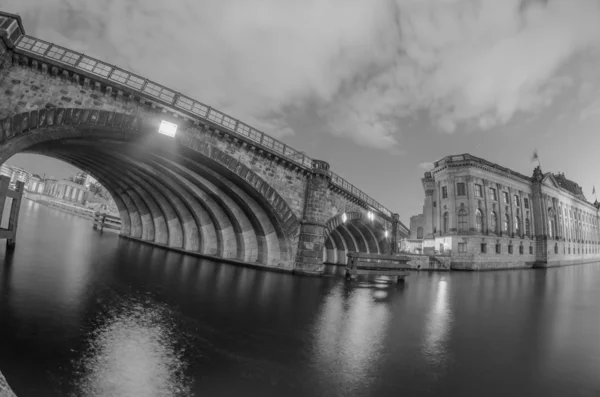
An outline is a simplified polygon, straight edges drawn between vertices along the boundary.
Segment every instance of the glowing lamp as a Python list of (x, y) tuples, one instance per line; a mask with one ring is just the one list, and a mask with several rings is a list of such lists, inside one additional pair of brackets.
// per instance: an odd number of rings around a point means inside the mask
[(164, 135), (166, 135), (170, 137), (174, 137), (176, 133), (177, 129), (177, 124), (172, 123), (164, 120), (162, 120), (160, 125), (159, 128), (158, 132)]
[(389, 231), (385, 230), (385, 235), (386, 239), (388, 236), (388, 232)]
[(368, 211), (368, 218), (369, 220), (373, 220), (374, 218), (374, 214), (370, 211)]
[(347, 216), (345, 212), (343, 215), (342, 213), (342, 222), (345, 223), (347, 219)]

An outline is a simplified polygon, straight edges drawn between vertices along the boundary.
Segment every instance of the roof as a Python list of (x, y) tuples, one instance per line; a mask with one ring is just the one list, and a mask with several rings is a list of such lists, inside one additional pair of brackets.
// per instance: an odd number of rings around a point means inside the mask
[(437, 171), (436, 169), (450, 163), (463, 163), (465, 166), (469, 163), (478, 163), (486, 166), (516, 178), (525, 182), (529, 182), (531, 178), (527, 176), (497, 164), (481, 158), (466, 153), (461, 155), (450, 155), (443, 158), (435, 162), (434, 163), (434, 169), (430, 171), (435, 174)]
[(584, 195), (581, 187), (576, 183), (566, 178), (562, 172), (557, 174), (553, 174), (554, 178), (560, 187), (568, 191), (572, 194), (586, 201), (587, 201)]

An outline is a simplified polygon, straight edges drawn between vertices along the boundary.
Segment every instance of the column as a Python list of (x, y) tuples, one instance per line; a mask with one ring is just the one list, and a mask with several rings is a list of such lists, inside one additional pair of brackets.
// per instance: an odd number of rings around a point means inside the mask
[(508, 195), (509, 201), (508, 205), (509, 213), (509, 235), (512, 239), (515, 235), (516, 231), (515, 218), (515, 214), (516, 210), (514, 204), (514, 192), (513, 190), (510, 186), (506, 189), (508, 189)]
[(447, 179), (448, 194), (449, 202), (448, 208), (449, 216), (449, 226), (448, 230), (449, 234), (456, 234), (458, 229), (458, 224), (456, 202), (457, 198), (456, 193), (456, 181), (454, 176), (449, 176)]
[(317, 160), (313, 160), (313, 166), (312, 173), (307, 181), (307, 185), (303, 218), (301, 222), (298, 245), (294, 269), (295, 273), (319, 275), (323, 273), (324, 269), (323, 260), (324, 236), (325, 224), (327, 220), (326, 215), (324, 211), (328, 192), (328, 186), (330, 181), (329, 164), (323, 161)]
[(442, 234), (443, 230), (443, 210), (442, 199), (441, 186), (441, 182), (437, 181), (439, 182), (436, 182), (437, 192), (437, 214), (438, 212), (436, 231), (437, 229), (438, 236)]
[(489, 197), (489, 182), (486, 180), (482, 180), (483, 198), (484, 206), (483, 210), (484, 212), (483, 217), (484, 223), (482, 226), (482, 233), (488, 236), (490, 229), (489, 230), (490, 221), (490, 207), (488, 203)]
[(504, 232), (504, 223), (505, 207), (503, 195), (503, 186), (497, 182), (496, 187), (497, 201), (498, 205), (497, 218), (497, 225), (500, 236), (506, 236), (506, 232)]

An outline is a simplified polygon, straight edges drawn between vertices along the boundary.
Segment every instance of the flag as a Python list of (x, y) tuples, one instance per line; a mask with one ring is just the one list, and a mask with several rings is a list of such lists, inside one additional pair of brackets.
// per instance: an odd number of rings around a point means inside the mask
[(532, 162), (539, 161), (537, 150), (538, 149), (534, 149), (533, 155), (531, 161)]

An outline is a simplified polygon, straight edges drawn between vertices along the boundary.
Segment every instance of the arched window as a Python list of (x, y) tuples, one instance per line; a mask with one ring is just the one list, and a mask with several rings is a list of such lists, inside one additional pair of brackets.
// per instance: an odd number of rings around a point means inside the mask
[(423, 239), (423, 229), (422, 227), (418, 227), (417, 230), (417, 239)]
[(483, 216), (481, 210), (477, 209), (476, 212), (476, 229), (478, 232), (482, 232), (483, 230)]
[(498, 232), (497, 227), (497, 216), (495, 212), (493, 211), (491, 211), (490, 216), (490, 230), (496, 233)]
[(521, 227), (520, 218), (517, 216), (516, 216), (514, 221), (515, 233), (518, 235), (522, 234), (521, 233)]
[(447, 212), (445, 212), (443, 216), (443, 232), (446, 233), (448, 232), (449, 220), (449, 213)]
[(504, 232), (508, 232), (509, 230), (509, 218), (508, 214), (505, 214), (504, 217), (503, 230)]
[(555, 237), (554, 236), (554, 220), (552, 219), (549, 220), (549, 225), (548, 236), (551, 238)]
[(526, 219), (525, 222), (525, 235), (528, 237), (530, 237), (530, 223), (529, 219)]
[(463, 209), (460, 209), (458, 213), (458, 230), (461, 231), (467, 231), (468, 229), (468, 222), (467, 211)]

